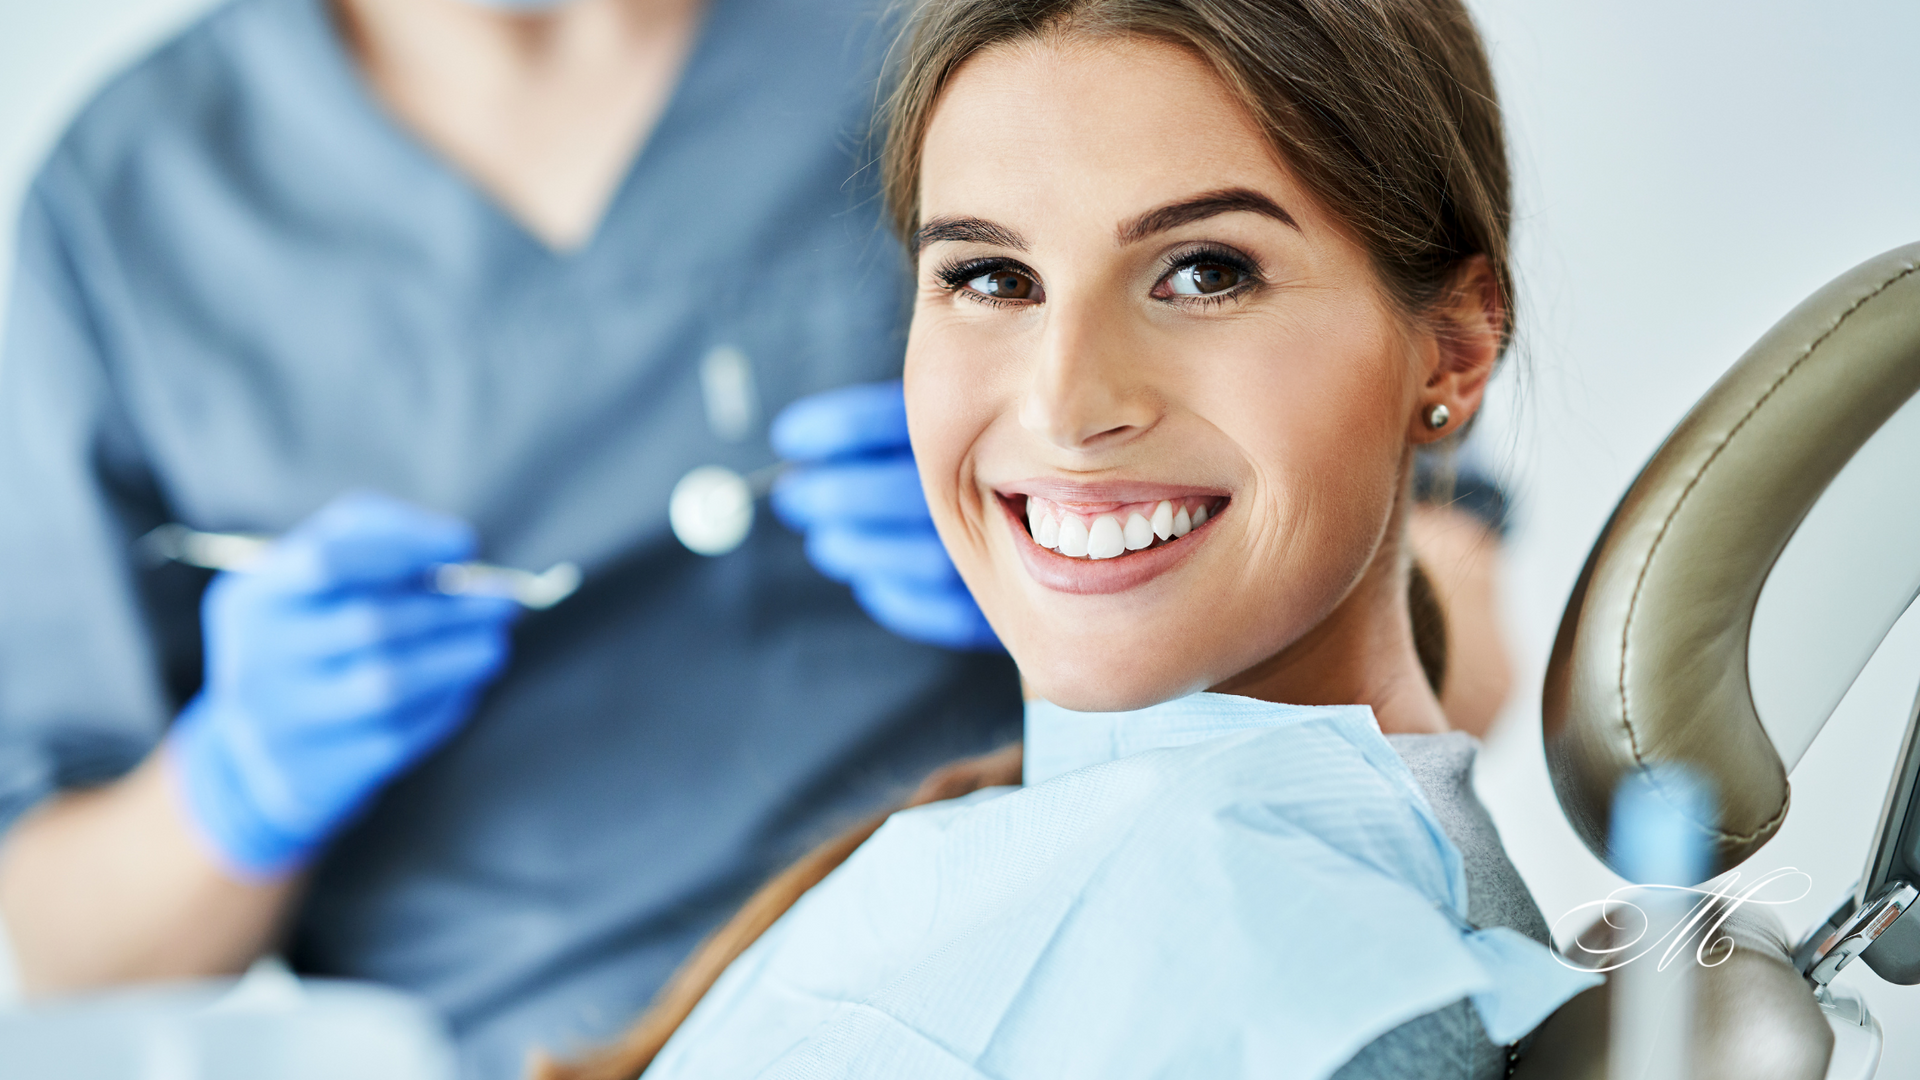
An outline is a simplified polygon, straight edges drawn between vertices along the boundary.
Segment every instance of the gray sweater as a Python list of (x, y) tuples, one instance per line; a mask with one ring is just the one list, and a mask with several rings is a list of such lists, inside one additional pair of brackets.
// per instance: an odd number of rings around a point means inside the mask
[[(1409, 767), (1447, 833), (1461, 853), (1468, 886), (1468, 918), (1477, 927), (1508, 926), (1551, 947), (1547, 923), (1503, 847), (1490, 816), (1471, 787), (1471, 771), (1479, 746), (1471, 736), (1457, 732), (1437, 735), (1389, 735), (1388, 741)], [(1403, 1024), (1373, 1041), (1335, 1074), (1336, 1080), (1495, 1080), (1506, 1075), (1510, 1051), (1490, 1042), (1470, 1002), (1462, 1000)]]

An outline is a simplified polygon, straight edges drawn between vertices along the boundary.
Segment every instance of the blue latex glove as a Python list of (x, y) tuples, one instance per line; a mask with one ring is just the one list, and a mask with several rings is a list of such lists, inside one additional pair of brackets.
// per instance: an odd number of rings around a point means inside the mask
[(204, 686), (168, 734), (168, 748), (194, 821), (237, 871), (252, 876), (274, 875), (299, 866), (385, 784), (459, 729), (480, 692), (504, 665), (516, 604), (497, 598), (441, 595), (428, 589), (424, 575), (436, 564), (473, 558), (477, 541), (469, 525), (383, 496), (356, 492), (337, 499), (284, 537), (245, 572), (221, 574), (209, 588), (202, 604), (206, 654)]
[(805, 534), (808, 558), (827, 577), (850, 585), (858, 602), (881, 625), (906, 638), (956, 649), (1000, 649), (1000, 644), (958, 574), (939, 539), (929, 515), (909, 443), (901, 382), (849, 386), (795, 401), (773, 421), (770, 437), (775, 452), (800, 467), (783, 476), (772, 493), (772, 506), (784, 523)]

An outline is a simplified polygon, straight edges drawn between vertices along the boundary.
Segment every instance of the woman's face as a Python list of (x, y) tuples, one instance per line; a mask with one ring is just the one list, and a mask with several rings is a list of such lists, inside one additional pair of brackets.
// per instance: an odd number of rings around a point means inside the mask
[(905, 368), (910, 424), (928, 500), (947, 548), (1035, 694), (1074, 709), (1131, 709), (1222, 683), (1292, 645), (1341, 605), (1381, 549), (1394, 513), (1425, 378), (1419, 345), (1386, 301), (1365, 252), (1288, 172), (1209, 66), (1185, 51), (1152, 41), (1067, 41), (999, 47), (968, 60), (947, 86), (924, 140), (917, 300)]

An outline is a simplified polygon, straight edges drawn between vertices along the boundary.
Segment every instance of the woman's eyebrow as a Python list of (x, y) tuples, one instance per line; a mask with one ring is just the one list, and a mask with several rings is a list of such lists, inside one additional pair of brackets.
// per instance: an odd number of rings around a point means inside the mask
[(930, 220), (914, 233), (912, 248), (916, 252), (929, 243), (940, 241), (978, 242), (1023, 251), (1027, 250), (1027, 242), (1011, 229), (983, 219), (967, 217), (942, 217)]
[(1121, 244), (1131, 244), (1153, 234), (1216, 215), (1233, 212), (1250, 212), (1269, 217), (1299, 231), (1299, 225), (1285, 209), (1265, 195), (1248, 188), (1232, 188), (1211, 192), (1159, 207), (1122, 224), (1116, 232)]

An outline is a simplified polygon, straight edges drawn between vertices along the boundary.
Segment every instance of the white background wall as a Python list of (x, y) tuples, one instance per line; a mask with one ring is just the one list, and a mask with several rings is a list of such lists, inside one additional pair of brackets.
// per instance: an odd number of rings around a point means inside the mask
[[(1519, 245), (1526, 353), (1508, 376), (1488, 432), (1495, 455), (1511, 470), (1524, 504), (1509, 554), (1508, 611), (1521, 656), (1522, 690), (1484, 756), (1480, 785), (1549, 920), (1618, 884), (1569, 831), (1553, 802), (1540, 753), (1537, 686), (1563, 603), (1589, 545), (1621, 491), (1667, 430), (1737, 355), (1803, 296), (1861, 259), (1920, 236), (1920, 114), (1911, 82), (1920, 34), (1920, 6), (1905, 0), (1721, 0), (1478, 0), (1512, 125), (1520, 194)], [(1749, 864), (1757, 872), (1793, 865), (1814, 876), (1814, 895), (1782, 912), (1796, 932), (1856, 877), (1899, 734), (1920, 677), (1920, 617), (1908, 617), (1895, 632), (1794, 776), (1794, 809), (1781, 836)], [(107, 72), (207, 5), (204, 0), (0, 0), (0, 244), (9, 249), (17, 196), (66, 117)], [(1889, 1030), (1884, 1077), (1920, 1076), (1920, 989), (1885, 986), (1856, 964), (1842, 979), (1862, 985)], [(1920, 466), (1888, 480), (1919, 498)]]

